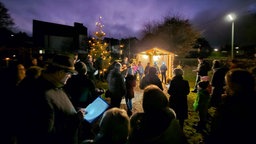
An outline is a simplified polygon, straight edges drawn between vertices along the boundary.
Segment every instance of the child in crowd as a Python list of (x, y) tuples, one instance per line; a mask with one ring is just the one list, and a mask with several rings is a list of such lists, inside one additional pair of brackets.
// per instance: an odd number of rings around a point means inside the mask
[(198, 84), (198, 89), (197, 96), (193, 105), (194, 110), (199, 113), (199, 120), (198, 124), (196, 128), (198, 132), (200, 132), (206, 128), (207, 118), (209, 105), (210, 95), (208, 88), (209, 86), (209, 81), (200, 81)]

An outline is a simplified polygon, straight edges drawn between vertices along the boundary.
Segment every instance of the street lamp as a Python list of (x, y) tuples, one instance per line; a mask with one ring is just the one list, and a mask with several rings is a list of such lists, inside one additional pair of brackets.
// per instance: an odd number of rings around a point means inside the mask
[(228, 14), (227, 16), (227, 20), (232, 22), (232, 26), (231, 39), (231, 57), (233, 60), (234, 56), (234, 22), (236, 17), (235, 14)]

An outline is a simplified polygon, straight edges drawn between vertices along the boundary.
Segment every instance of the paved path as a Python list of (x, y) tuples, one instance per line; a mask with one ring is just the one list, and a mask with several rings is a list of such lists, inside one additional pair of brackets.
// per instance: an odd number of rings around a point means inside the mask
[[(140, 112), (142, 112), (143, 111), (142, 106), (142, 102), (143, 90), (140, 89), (137, 81), (137, 85), (134, 90), (136, 91), (134, 91), (135, 93), (135, 97), (132, 99), (133, 103), (133, 113)], [(122, 99), (121, 104), (121, 108), (126, 109), (126, 106), (125, 99)], [(163, 84), (165, 94), (166, 92), (167, 94), (167, 88), (168, 86)], [(167, 95), (168, 97), (168, 94)]]

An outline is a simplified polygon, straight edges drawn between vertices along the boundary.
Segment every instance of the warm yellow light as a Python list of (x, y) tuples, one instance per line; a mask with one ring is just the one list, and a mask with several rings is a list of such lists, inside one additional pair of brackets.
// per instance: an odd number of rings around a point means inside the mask
[(148, 59), (148, 55), (144, 55), (142, 56), (144, 59)]
[(156, 61), (160, 60), (159, 59), (159, 56), (153, 56), (153, 60)]
[(5, 60), (8, 61), (11, 59), (8, 57), (6, 57)]

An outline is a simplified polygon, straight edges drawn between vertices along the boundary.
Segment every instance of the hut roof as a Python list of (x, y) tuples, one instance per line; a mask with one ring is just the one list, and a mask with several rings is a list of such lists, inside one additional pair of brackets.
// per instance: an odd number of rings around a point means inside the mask
[(153, 55), (166, 55), (175, 54), (173, 53), (163, 49), (157, 48), (152, 48), (138, 53), (138, 54)]

